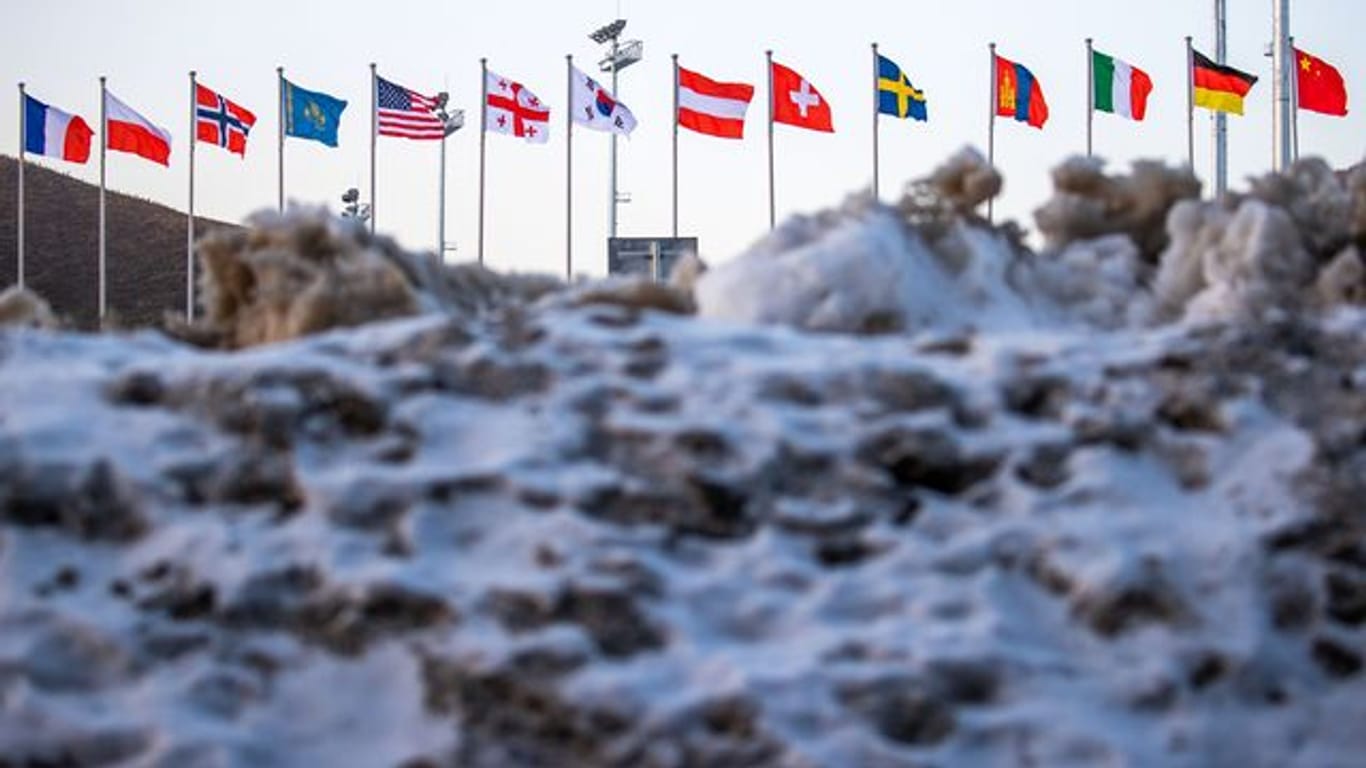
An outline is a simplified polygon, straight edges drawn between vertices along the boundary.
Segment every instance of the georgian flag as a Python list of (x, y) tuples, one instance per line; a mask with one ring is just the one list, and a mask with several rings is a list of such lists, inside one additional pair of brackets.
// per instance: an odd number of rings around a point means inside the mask
[(522, 138), (531, 143), (546, 143), (549, 139), (549, 125), (550, 111), (532, 92), (520, 84), (490, 71), (486, 76), (486, 95), (485, 111), (487, 132), (507, 134)]
[(623, 104), (617, 101), (594, 79), (571, 65), (573, 81), (571, 109), (574, 121), (591, 129), (625, 135), (629, 135), (637, 125), (637, 121), (632, 112)]

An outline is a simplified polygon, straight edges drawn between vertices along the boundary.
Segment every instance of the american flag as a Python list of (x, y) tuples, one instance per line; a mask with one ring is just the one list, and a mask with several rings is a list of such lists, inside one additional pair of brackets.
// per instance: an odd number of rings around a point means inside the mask
[(445, 136), (445, 126), (442, 119), (433, 112), (438, 108), (437, 98), (425, 96), (381, 78), (377, 78), (377, 102), (378, 134), (421, 140), (439, 140)]

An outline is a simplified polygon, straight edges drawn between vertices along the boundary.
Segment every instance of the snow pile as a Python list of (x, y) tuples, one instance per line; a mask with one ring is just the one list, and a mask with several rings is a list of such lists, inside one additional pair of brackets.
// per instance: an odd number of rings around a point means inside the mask
[(48, 303), (38, 295), (30, 291), (13, 286), (0, 293), (0, 327), (14, 327), (57, 328), (59, 324)]
[(729, 327), (617, 304), (544, 303), (472, 317), (426, 315), (226, 355), (195, 350), (149, 334), (124, 338), (7, 331), (0, 348), (0, 763), (90, 765), (813, 766), (945, 764), (1350, 765), (1366, 747), (1359, 723), (1366, 714), (1366, 517), (1366, 315), (1345, 316), (1329, 327), (1297, 323), (1104, 335), (1088, 331), (916, 341)]

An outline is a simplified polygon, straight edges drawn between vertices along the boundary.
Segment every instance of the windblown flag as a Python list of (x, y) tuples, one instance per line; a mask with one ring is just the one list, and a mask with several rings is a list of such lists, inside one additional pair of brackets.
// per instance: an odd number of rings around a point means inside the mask
[(89, 159), (93, 135), (93, 131), (83, 119), (47, 105), (26, 94), (24, 122), (25, 134), (22, 139), (25, 152), (83, 164)]
[(995, 88), (996, 96), (996, 116), (1009, 117), (1037, 128), (1042, 128), (1048, 120), (1049, 110), (1041, 87), (1030, 71), (1025, 67), (997, 55), (995, 60), (996, 78)]
[(737, 139), (743, 138), (745, 116), (755, 90), (752, 85), (737, 83), (725, 83), (714, 81), (697, 73), (680, 67), (678, 71), (678, 124), (695, 132), (722, 138)]
[(196, 83), (196, 137), (199, 142), (220, 146), (244, 158), (249, 131), (256, 121), (255, 114), (202, 85)]
[(171, 150), (171, 134), (166, 130), (154, 124), (106, 90), (104, 95), (105, 99), (106, 123), (105, 129), (106, 145), (109, 149), (134, 154), (168, 167)]
[(898, 118), (927, 121), (927, 103), (924, 92), (915, 88), (898, 65), (886, 57), (878, 55), (878, 112)]
[(572, 73), (573, 80), (571, 113), (575, 122), (596, 130), (628, 135), (636, 128), (637, 121), (632, 112), (623, 104), (615, 100), (598, 82), (573, 66)]
[(1092, 67), (1094, 87), (1092, 104), (1095, 111), (1111, 113), (1138, 121), (1145, 120), (1148, 99), (1153, 89), (1153, 82), (1147, 73), (1125, 62), (1098, 51), (1092, 51)]
[(1242, 115), (1244, 111), (1244, 98), (1259, 79), (1255, 76), (1227, 66), (1216, 63), (1197, 51), (1193, 51), (1194, 62), (1192, 75), (1194, 88), (1194, 105), (1218, 112), (1224, 112)]
[(345, 101), (320, 92), (310, 91), (284, 79), (282, 111), (285, 123), (285, 135), (317, 141), (331, 147), (337, 147), (340, 118), (347, 105)]
[(772, 94), (771, 92), (773, 121), (819, 132), (834, 132), (831, 106), (808, 80), (790, 68), (774, 62), (771, 70)]
[(381, 78), (377, 78), (377, 126), (379, 135), (398, 137), (416, 140), (439, 140), (447, 136), (445, 122), (436, 113), (442, 106), (436, 97), (425, 96)]
[(534, 94), (519, 83), (510, 80), (489, 71), (486, 76), (487, 97), (485, 107), (487, 131), (520, 137), (531, 143), (546, 143), (549, 139), (549, 126), (550, 112)]
[(1302, 109), (1335, 116), (1346, 116), (1348, 112), (1348, 95), (1341, 73), (1334, 67), (1321, 59), (1295, 48), (1297, 79), (1298, 106)]

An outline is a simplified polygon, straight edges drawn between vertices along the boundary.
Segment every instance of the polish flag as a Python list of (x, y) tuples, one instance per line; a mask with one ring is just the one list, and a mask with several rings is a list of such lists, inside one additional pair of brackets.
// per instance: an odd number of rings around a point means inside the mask
[(754, 94), (754, 87), (747, 84), (717, 82), (689, 70), (678, 68), (678, 124), (695, 132), (723, 138), (742, 139), (747, 108)]
[(168, 166), (171, 149), (171, 136), (169, 132), (155, 125), (106, 90), (105, 97), (107, 147), (112, 150), (132, 153), (157, 163)]
[(834, 132), (831, 107), (810, 82), (796, 72), (778, 63), (772, 63), (772, 91), (770, 95), (773, 121), (815, 131)]

